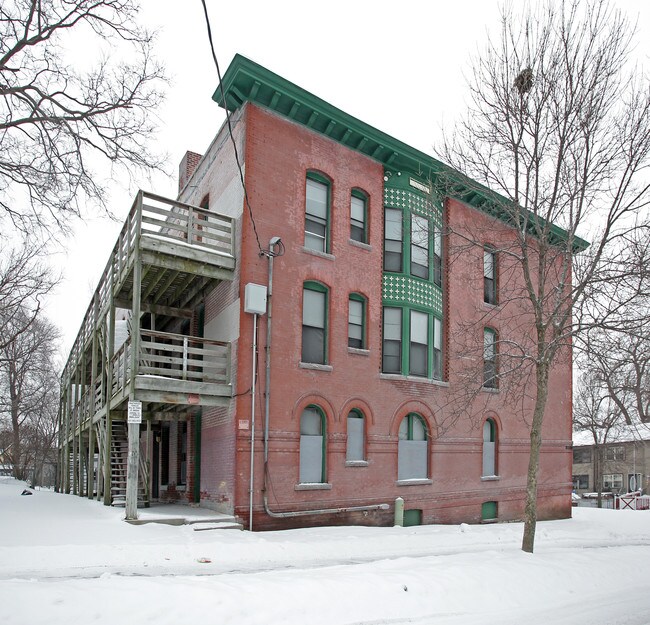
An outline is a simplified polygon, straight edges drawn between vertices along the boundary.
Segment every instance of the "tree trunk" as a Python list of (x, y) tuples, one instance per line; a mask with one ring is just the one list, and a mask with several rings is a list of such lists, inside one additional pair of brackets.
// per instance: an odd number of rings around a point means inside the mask
[(541, 444), (542, 438), (541, 433), (544, 414), (548, 396), (548, 364), (539, 362), (536, 367), (536, 379), (537, 385), (535, 405), (530, 433), (530, 451), (527, 478), (525, 511), (524, 516), (524, 531), (522, 543), (522, 550), (529, 553), (533, 553), (537, 518), (537, 485)]

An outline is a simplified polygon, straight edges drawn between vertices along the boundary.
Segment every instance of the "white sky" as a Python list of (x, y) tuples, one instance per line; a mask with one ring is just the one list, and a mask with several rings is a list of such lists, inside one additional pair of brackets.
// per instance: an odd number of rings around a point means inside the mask
[[(459, 2), (404, 0), (400, 2), (333, 0), (323, 4), (299, 0), (224, 2), (207, 0), (217, 56), (223, 74), (236, 52), (242, 54), (336, 106), (391, 135), (429, 154), (440, 137), (440, 127), (452, 123), (457, 112), (464, 109), (465, 77), (471, 56), (485, 42), (487, 29), (498, 27), (499, 0), (463, 0)], [(178, 164), (187, 149), (202, 153), (224, 121), (224, 112), (210, 99), (218, 82), (208, 43), (201, 0), (142, 0), (142, 21), (159, 30), (158, 57), (163, 61), (172, 80), (165, 106), (159, 111), (160, 129), (157, 134), (160, 150), (169, 154), (169, 177), (159, 176), (152, 182), (143, 179), (139, 187), (172, 197), (176, 196)], [(115, 181), (112, 208), (120, 223), (97, 219), (78, 225), (65, 253), (59, 253), (54, 261), (64, 279), (48, 302), (47, 314), (63, 331), (62, 352), (68, 353), (137, 189), (125, 190), (120, 181)], [(618, 5), (635, 18), (638, 14), (640, 51), (646, 55), (650, 49), (650, 7), (639, 0), (619, 0)]]
[[(121, 522), (125, 511), (79, 497), (38, 490), (32, 496), (20, 496), (25, 484), (0, 476), (0, 625), (140, 624), (173, 625), (217, 623), (227, 625), (605, 625), (647, 625), (650, 612), (650, 511), (573, 509), (574, 518), (538, 523), (534, 556), (520, 551), (522, 523), (375, 528), (358, 526), (316, 528), (255, 533), (234, 530), (194, 531), (193, 525), (175, 526), (153, 524), (134, 526)], [(140, 512), (143, 517), (160, 515), (155, 506)], [(178, 516), (179, 505), (166, 514)]]

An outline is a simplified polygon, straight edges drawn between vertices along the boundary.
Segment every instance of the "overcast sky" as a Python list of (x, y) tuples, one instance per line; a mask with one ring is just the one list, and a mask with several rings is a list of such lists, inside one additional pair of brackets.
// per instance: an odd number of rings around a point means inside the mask
[[(459, 110), (463, 109), (467, 90), (465, 80), (472, 56), (485, 44), (487, 31), (498, 28), (499, 0), (461, 0), (454, 2), (403, 0), (394, 3), (383, 0), (330, 0), (324, 4), (296, 0), (223, 2), (207, 0), (216, 52), (223, 75), (236, 52), (243, 55), (392, 136), (429, 154), (440, 139), (442, 126), (450, 126)], [(171, 79), (165, 106), (158, 112), (160, 129), (157, 134), (160, 150), (169, 154), (169, 175), (139, 182), (140, 188), (175, 198), (177, 187), (177, 166), (186, 150), (203, 153), (226, 117), (211, 97), (219, 83), (209, 47), (201, 0), (142, 0), (141, 20), (158, 31), (157, 53)], [(54, 261), (64, 279), (47, 304), (47, 314), (63, 331), (62, 350), (66, 358), (137, 189), (124, 189), (120, 181), (115, 181), (111, 207), (120, 223), (94, 219), (77, 226), (65, 253), (59, 253)], [(646, 61), (650, 48), (650, 7), (639, 0), (619, 0), (618, 5), (639, 22), (639, 51)]]

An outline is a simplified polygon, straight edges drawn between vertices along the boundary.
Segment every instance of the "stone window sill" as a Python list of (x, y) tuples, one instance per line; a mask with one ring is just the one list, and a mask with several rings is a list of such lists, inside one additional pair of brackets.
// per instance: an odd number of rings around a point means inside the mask
[(482, 482), (493, 481), (498, 481), (500, 480), (500, 476), (495, 475), (493, 476), (483, 476), (480, 478)]
[(370, 350), (357, 348), (348, 347), (348, 353), (351, 354), (363, 356), (369, 356), (370, 354)]
[(320, 490), (331, 490), (333, 484), (327, 483), (300, 483), (295, 485), (294, 490), (297, 491)]
[(368, 244), (351, 239), (349, 239), (349, 244), (369, 252), (372, 251), (372, 247)]
[(301, 249), (302, 252), (311, 255), (328, 260), (335, 261), (335, 256), (329, 253), (319, 251), (310, 249), (303, 246)]
[(406, 376), (399, 374), (394, 374), (380, 373), (378, 378), (385, 380), (397, 380), (420, 383), (434, 385), (449, 388), (449, 383), (441, 380), (434, 379), (415, 376)]
[(481, 391), (484, 392), (493, 394), (497, 394), (499, 393), (499, 389), (497, 388), (488, 387), (482, 386)]
[(348, 467), (365, 467), (369, 466), (369, 465), (368, 461), (362, 460), (355, 460), (353, 461), (345, 461), (345, 466)]
[(311, 363), (300, 362), (299, 367), (303, 369), (319, 371), (329, 372), (333, 371), (333, 367), (330, 365)]
[(432, 480), (427, 478), (420, 478), (416, 479), (408, 479), (400, 480), (396, 481), (396, 486), (425, 485), (432, 484)]

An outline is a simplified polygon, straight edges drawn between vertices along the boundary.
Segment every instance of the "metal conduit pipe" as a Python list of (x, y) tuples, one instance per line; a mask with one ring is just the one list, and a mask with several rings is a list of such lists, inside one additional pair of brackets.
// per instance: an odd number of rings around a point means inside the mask
[(274, 237), (269, 240), (268, 265), (267, 300), (267, 320), (265, 354), (265, 406), (263, 439), (264, 443), (264, 470), (263, 501), (266, 514), (273, 518), (287, 518), (303, 516), (352, 512), (360, 512), (380, 510), (389, 510), (389, 504), (385, 503), (362, 506), (278, 512), (274, 512), (269, 508), (267, 493), (268, 471), (268, 446), (270, 403), (271, 343), (272, 335), (273, 265), (276, 247), (282, 243), (280, 237)]

